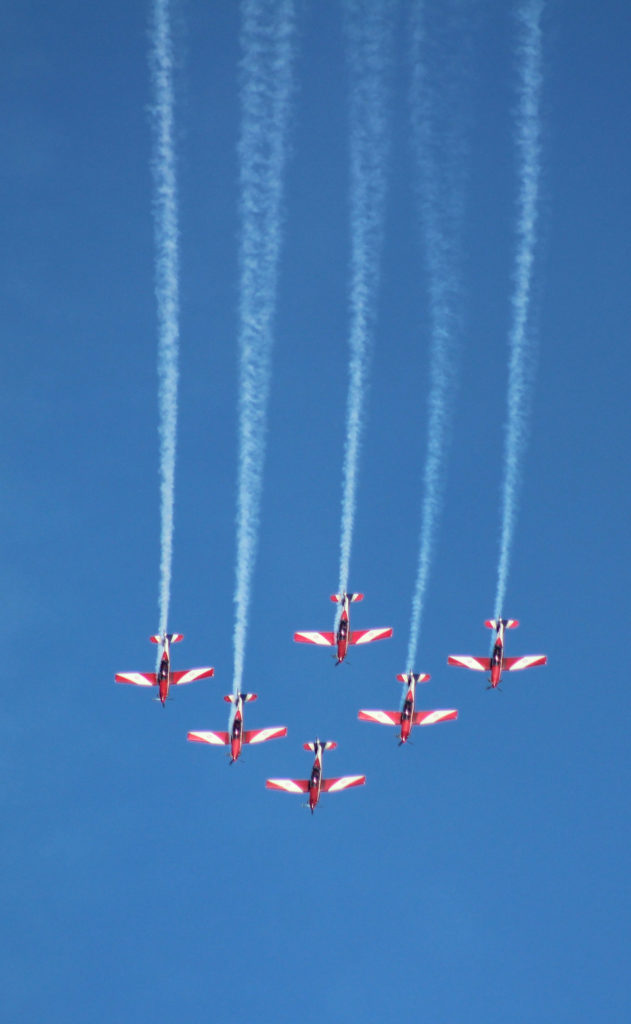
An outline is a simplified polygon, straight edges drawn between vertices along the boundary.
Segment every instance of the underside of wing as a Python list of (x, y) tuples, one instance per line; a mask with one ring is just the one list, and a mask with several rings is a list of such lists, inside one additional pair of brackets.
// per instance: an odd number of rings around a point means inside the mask
[(378, 640), (391, 637), (393, 633), (393, 628), (381, 628), (356, 631), (351, 632), (350, 644), (366, 644)]
[(490, 671), (490, 657), (478, 657), (466, 655), (455, 655), (448, 657), (448, 664), (450, 665), (463, 667), (477, 671)]
[(182, 685), (193, 682), (199, 679), (212, 677), (214, 674), (214, 668), (210, 667), (203, 667), (182, 671), (172, 672), (170, 681), (172, 685)]
[(304, 643), (311, 643), (319, 645), (333, 646), (336, 642), (334, 633), (329, 632), (303, 631), (294, 633), (294, 641)]
[(337, 778), (334, 778), (322, 780), (321, 789), (324, 792), (337, 792), (344, 789), (365, 784), (366, 779), (366, 775), (354, 775)]
[(394, 711), (374, 710), (369, 710), (363, 709), (358, 712), (358, 719), (366, 721), (370, 721), (391, 726), (397, 726), (401, 724), (401, 712)]
[(244, 731), (243, 736), (243, 742), (251, 744), (259, 743), (278, 738), (283, 737), (287, 735), (287, 727), (270, 727), (261, 729)]
[(230, 742), (230, 734), (227, 732), (203, 731), (191, 731), (186, 735), (189, 741), (206, 743), (213, 745), (228, 745)]
[(438, 709), (427, 711), (418, 711), (413, 714), (413, 725), (428, 725), (437, 723), (443, 721), (454, 720), (458, 718), (458, 711), (455, 709)]
[(543, 655), (530, 655), (527, 656), (504, 658), (502, 665), (503, 669), (507, 671), (515, 671), (532, 667), (545, 665), (547, 662), (547, 656)]
[(115, 677), (115, 681), (121, 683), (126, 683), (141, 686), (153, 686), (157, 685), (157, 677), (155, 673), (149, 673), (130, 672), (126, 673), (118, 673)]
[(281, 790), (291, 793), (299, 794), (308, 792), (309, 788), (309, 780), (283, 779), (267, 779), (266, 784), (266, 788), (270, 789)]

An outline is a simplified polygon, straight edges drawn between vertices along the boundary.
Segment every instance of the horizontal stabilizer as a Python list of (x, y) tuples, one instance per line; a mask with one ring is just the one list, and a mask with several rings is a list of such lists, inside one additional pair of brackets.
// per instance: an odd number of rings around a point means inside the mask
[(516, 628), (519, 624), (519, 620), (486, 620), (484, 624), (486, 627), (495, 630), (499, 628), (500, 623), (504, 622), (503, 623), (505, 629)]
[(155, 673), (149, 673), (130, 672), (126, 673), (117, 673), (114, 680), (119, 683), (126, 683), (141, 686), (157, 686), (157, 677)]
[(490, 657), (478, 657), (466, 655), (455, 655), (448, 657), (447, 662), (450, 665), (463, 667), (477, 671), (490, 671)]
[(291, 793), (307, 793), (309, 789), (309, 780), (283, 779), (266, 779), (266, 788), (270, 789), (281, 790)]
[(336, 603), (342, 603), (345, 596), (347, 597), (350, 602), (356, 602), (364, 600), (364, 595), (361, 593), (347, 593), (346, 595), (342, 594), (335, 594), (331, 595), (330, 600)]
[(202, 678), (211, 678), (214, 674), (214, 668), (210, 667), (204, 667), (174, 672), (170, 673), (170, 681), (172, 685), (182, 685), (190, 683)]
[(253, 730), (246, 730), (243, 734), (243, 742), (247, 744), (261, 743), (273, 739), (283, 737), (287, 735), (287, 727), (268, 727), (268, 728)]
[(230, 742), (230, 736), (228, 732), (200, 731), (190, 731), (187, 735), (187, 740), (197, 742), (207, 743), (213, 745), (228, 745)]
[(319, 645), (334, 646), (336, 641), (334, 632), (328, 632), (302, 631), (294, 633), (294, 641), (304, 643), (311, 643)]
[(321, 789), (324, 792), (335, 792), (355, 786), (364, 785), (366, 780), (366, 775), (356, 775), (352, 776), (347, 776), (338, 778), (334, 778), (322, 780)]
[[(251, 702), (258, 699), (258, 695), (253, 693), (243, 693), (240, 695), (244, 703), (245, 702)], [(225, 695), (223, 699), (227, 702), (236, 703), (238, 698), (233, 694)]]
[(378, 640), (391, 637), (393, 633), (393, 629), (391, 627), (356, 631), (351, 632), (349, 643), (352, 645), (369, 643)]
[[(337, 748), (337, 741), (326, 741), (319, 744), (323, 750), (332, 750)], [(316, 747), (315, 742), (308, 742), (303, 744), (303, 748), (310, 751), (315, 752)]]
[[(175, 633), (171, 634), (166, 634), (166, 639), (171, 643), (181, 642), (184, 638), (182, 634)], [(164, 639), (162, 635), (154, 635), (150, 637), (151, 642), (155, 644), (162, 644)]]
[(399, 682), (409, 684), (412, 680), (416, 683), (421, 683), (429, 681), (431, 677), (430, 674), (412, 673), (406, 673), (402, 674), (398, 674), (396, 678)]
[(541, 666), (547, 664), (547, 656), (543, 655), (529, 655), (527, 656), (504, 658), (502, 664), (503, 669), (507, 671), (515, 671), (525, 669), (531, 667)]

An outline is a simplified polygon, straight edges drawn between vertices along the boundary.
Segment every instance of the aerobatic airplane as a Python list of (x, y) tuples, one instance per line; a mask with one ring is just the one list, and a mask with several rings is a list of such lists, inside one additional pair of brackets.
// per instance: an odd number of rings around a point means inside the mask
[(214, 668), (208, 667), (172, 672), (170, 666), (170, 644), (180, 642), (183, 638), (182, 634), (172, 634), (164, 633), (150, 637), (151, 642), (162, 645), (162, 653), (159, 666), (158, 673), (125, 672), (116, 674), (115, 681), (121, 683), (126, 683), (141, 686), (159, 686), (159, 695), (155, 699), (160, 701), (164, 707), (169, 694), (170, 685), (181, 685), (193, 682), (201, 678), (206, 678), (214, 676)]
[(311, 750), (316, 754), (309, 779), (267, 779), (265, 788), (285, 791), (291, 793), (309, 793), (309, 805), (312, 814), (319, 800), (321, 792), (337, 792), (344, 789), (365, 784), (366, 775), (357, 775), (326, 779), (322, 778), (322, 769), (323, 751), (337, 748), (337, 743), (333, 741), (322, 742), (316, 737), (316, 741), (303, 744), (305, 750)]
[(458, 718), (458, 711), (454, 709), (439, 709), (427, 711), (415, 711), (415, 684), (426, 682), (431, 678), (429, 674), (406, 673), (397, 675), (397, 680), (408, 686), (403, 706), (400, 711), (369, 710), (360, 710), (357, 715), (360, 720), (371, 721), (381, 724), (400, 727), (399, 740), (399, 745), (406, 743), (409, 737), (413, 725), (428, 725), (443, 721), (454, 720)]
[(454, 655), (448, 657), (448, 664), (467, 668), (477, 671), (490, 671), (489, 688), (497, 688), (501, 679), (502, 671), (515, 671), (537, 666), (541, 666), (547, 664), (547, 655), (529, 655), (518, 657), (504, 657), (504, 633), (506, 629), (515, 628), (520, 624), (517, 620), (499, 619), (485, 621), (485, 626), (496, 631), (496, 636), (492, 653), (490, 657), (478, 657), (467, 655)]
[(235, 704), (235, 710), (230, 732), (214, 731), (191, 731), (186, 735), (189, 741), (208, 743), (212, 745), (221, 745), (230, 746), (231, 750), (230, 763), (234, 763), (240, 756), (243, 744), (255, 744), (286, 736), (287, 732), (287, 727), (275, 727), (243, 731), (243, 704), (257, 699), (257, 694), (237, 692), (236, 698), (233, 694), (224, 697), (225, 701)]
[(342, 604), (342, 608), (338, 627), (336, 632), (326, 632), (304, 631), (294, 633), (294, 641), (304, 643), (312, 643), (318, 645), (337, 646), (337, 656), (336, 665), (340, 664), (346, 656), (349, 646), (369, 643), (380, 639), (392, 637), (393, 632), (392, 628), (370, 629), (350, 632), (349, 603), (363, 600), (364, 595), (360, 593), (343, 593), (331, 595), (331, 601)]

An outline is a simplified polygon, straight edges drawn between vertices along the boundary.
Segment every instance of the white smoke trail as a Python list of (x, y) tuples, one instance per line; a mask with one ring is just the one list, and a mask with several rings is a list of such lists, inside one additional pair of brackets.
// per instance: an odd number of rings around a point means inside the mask
[(266, 416), (281, 234), (281, 205), (290, 107), (295, 26), (293, 0), (244, 0), (241, 6), (241, 87), (242, 121), (239, 145), (240, 209), (241, 232), (240, 255), (239, 346), (240, 353), (239, 454), (237, 511), (237, 551), (236, 564), (233, 693), (241, 689), (252, 576), (256, 559), (265, 450)]
[(339, 593), (347, 591), (357, 495), (357, 476), (363, 426), (364, 394), (370, 359), (370, 344), (374, 330), (384, 218), (388, 151), (387, 112), (387, 72), (390, 62), (392, 22), (389, 2), (377, 3), (372, 0), (347, 0), (345, 7), (351, 85), (350, 106), (350, 199), (351, 247), (350, 322), (349, 344), (350, 354), (343, 478), (339, 587)]
[(171, 583), (174, 513), (174, 491), (176, 448), (179, 329), (179, 270), (177, 190), (174, 127), (173, 49), (169, 12), (169, 0), (155, 0), (152, 17), (150, 64), (154, 94), (152, 171), (154, 188), (153, 201), (154, 232), (156, 249), (155, 272), (159, 338), (158, 349), (160, 464), (161, 492), (161, 543), (159, 609), (159, 633), (167, 630)]
[(465, 65), (462, 53), (454, 62), (443, 52), (431, 79), (423, 52), (428, 50), (423, 17), (424, 5), (419, 3), (413, 10), (411, 38), (412, 54), (411, 115), (413, 141), (417, 163), (422, 234), (428, 278), (430, 338), (430, 387), (428, 403), (427, 449), (424, 467), (418, 568), (413, 598), (407, 661), (408, 672), (414, 671), (427, 586), (430, 577), (438, 517), (442, 506), (445, 453), (451, 419), (452, 400), (456, 384), (457, 338), (460, 326), (459, 302), (461, 289), (459, 259), (463, 206), (464, 131), (461, 124), (463, 97), (457, 92)]
[(542, 82), (542, 41), (541, 18), (544, 4), (542, 0), (529, 0), (518, 9), (520, 37), (518, 45), (520, 85), (515, 130), (520, 164), (517, 227), (517, 243), (512, 300), (512, 322), (509, 338), (509, 374), (507, 404), (508, 418), (504, 450), (505, 469), (502, 492), (501, 536), (494, 618), (499, 618), (503, 612), (514, 530), (521, 473), (521, 460), (527, 440), (528, 417), (532, 379), (533, 343), (527, 332), (529, 316), (534, 257), (537, 239), (537, 222), (540, 170), (540, 98)]

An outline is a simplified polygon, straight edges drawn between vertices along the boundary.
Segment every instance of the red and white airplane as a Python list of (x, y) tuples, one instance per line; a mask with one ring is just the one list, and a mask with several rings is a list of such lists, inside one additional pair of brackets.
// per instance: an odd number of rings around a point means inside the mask
[(429, 674), (406, 673), (397, 675), (397, 680), (408, 686), (403, 706), (400, 711), (369, 710), (359, 710), (358, 719), (375, 723), (400, 727), (399, 740), (399, 746), (408, 741), (413, 725), (428, 725), (443, 721), (455, 720), (458, 716), (458, 711), (454, 709), (440, 709), (425, 711), (415, 711), (415, 684), (426, 682), (431, 678)]
[(235, 710), (230, 731), (191, 731), (186, 735), (189, 741), (200, 742), (216, 745), (230, 746), (231, 750), (230, 764), (234, 763), (240, 756), (243, 744), (255, 744), (286, 736), (287, 732), (287, 727), (275, 727), (253, 730), (243, 730), (243, 703), (257, 700), (257, 694), (237, 692), (236, 698), (233, 694), (224, 697), (225, 701), (235, 704)]
[(291, 793), (309, 793), (309, 805), (312, 814), (319, 800), (321, 792), (335, 792), (348, 788), (365, 784), (366, 775), (355, 775), (326, 779), (322, 778), (322, 769), (323, 751), (337, 748), (337, 743), (332, 741), (321, 742), (317, 737), (313, 743), (304, 743), (304, 749), (315, 752), (315, 757), (309, 779), (267, 779), (265, 788), (285, 791)]
[(125, 672), (116, 674), (115, 678), (116, 682), (148, 687), (159, 686), (159, 695), (155, 699), (160, 701), (164, 708), (169, 692), (170, 686), (182, 685), (193, 682), (201, 678), (206, 678), (214, 676), (214, 668), (206, 667), (174, 672), (170, 669), (170, 644), (180, 642), (183, 638), (182, 634), (165, 634), (150, 636), (151, 642), (162, 645), (162, 653), (159, 666), (158, 673)]
[(478, 657), (466, 655), (454, 655), (448, 657), (448, 664), (467, 668), (477, 671), (490, 671), (489, 688), (497, 688), (501, 679), (502, 671), (515, 671), (547, 664), (547, 655), (529, 655), (518, 657), (504, 657), (504, 633), (506, 629), (515, 628), (520, 624), (517, 620), (500, 619), (485, 621), (485, 626), (496, 631), (496, 636), (492, 653), (490, 657)]
[(349, 646), (369, 643), (377, 640), (391, 637), (393, 633), (392, 628), (362, 630), (350, 632), (349, 603), (363, 600), (364, 595), (360, 593), (344, 593), (331, 595), (331, 601), (342, 604), (342, 608), (339, 623), (336, 632), (326, 632), (304, 631), (294, 633), (294, 641), (304, 643), (310, 643), (327, 646), (337, 646), (337, 658), (336, 665), (341, 663), (346, 656)]

